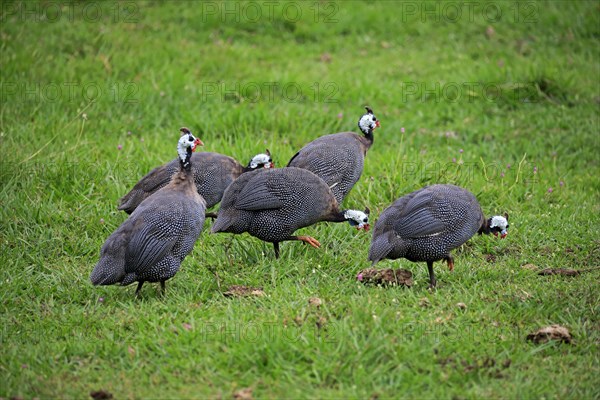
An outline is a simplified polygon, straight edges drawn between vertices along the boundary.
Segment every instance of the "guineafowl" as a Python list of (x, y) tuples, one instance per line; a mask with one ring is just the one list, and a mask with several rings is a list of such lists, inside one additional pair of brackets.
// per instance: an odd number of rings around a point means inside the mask
[(503, 238), (507, 235), (508, 215), (485, 218), (475, 196), (465, 189), (453, 185), (435, 184), (421, 189), (399, 198), (381, 214), (374, 228), (368, 258), (374, 265), (382, 259), (392, 259), (405, 258), (414, 262), (427, 262), (431, 288), (435, 287), (436, 281), (433, 269), (433, 261), (445, 260), (452, 272), (455, 263), (449, 252), (470, 239), (476, 232), (499, 235)]
[(279, 258), (279, 242), (296, 240), (305, 242), (317, 248), (321, 245), (316, 239), (308, 236), (293, 236), (294, 231), (321, 221), (338, 222), (347, 221), (358, 229), (368, 230), (368, 208), (365, 212), (354, 210), (340, 210), (337, 202), (331, 190), (323, 180), (308, 170), (292, 167), (279, 169), (260, 170), (243, 174), (226, 189), (217, 218), (212, 228), (212, 232), (227, 232), (237, 234), (245, 232), (260, 239), (274, 244), (275, 256)]
[(201, 141), (193, 136), (187, 128), (181, 128), (182, 135), (179, 140), (177, 149), (180, 161), (180, 171), (172, 177), (167, 185), (142, 201), (136, 209), (106, 241), (102, 247), (100, 259), (90, 276), (93, 285), (105, 285), (116, 284), (127, 285), (137, 281), (138, 285), (136, 292), (137, 297), (144, 282), (159, 282), (164, 293), (165, 281), (174, 276), (183, 260), (191, 251), (203, 227), (206, 204), (203, 198), (198, 193), (194, 184), (191, 160), (192, 153), (197, 145), (202, 145)]
[(292, 157), (287, 166), (308, 169), (324, 180), (331, 189), (340, 206), (343, 201), (362, 174), (365, 156), (372, 144), (374, 139), (373, 132), (380, 124), (370, 107), (366, 107), (367, 112), (359, 119), (358, 126), (364, 136), (360, 136), (352, 132), (344, 132), (322, 136), (306, 145)]
[[(193, 154), (191, 159), (193, 178), (198, 192), (205, 200), (208, 209), (219, 203), (226, 188), (243, 173), (260, 168), (273, 168), (274, 165), (269, 150), (265, 153), (258, 154), (252, 158), (246, 167), (231, 157), (217, 153), (205, 152)], [(137, 183), (128, 194), (121, 198), (119, 208), (130, 215), (144, 199), (168, 184), (172, 176), (176, 174), (179, 169), (179, 162), (177, 158), (170, 162), (152, 170)], [(206, 216), (213, 216), (212, 212)]]

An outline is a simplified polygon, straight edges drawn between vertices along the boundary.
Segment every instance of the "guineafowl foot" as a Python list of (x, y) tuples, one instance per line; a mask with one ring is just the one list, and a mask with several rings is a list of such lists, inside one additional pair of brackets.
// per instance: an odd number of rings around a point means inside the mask
[(452, 271), (454, 270), (454, 260), (452, 256), (448, 256), (443, 259), (447, 262), (449, 270)]
[(427, 262), (428, 269), (430, 278), (430, 282), (429, 289), (431, 290), (435, 290), (436, 285), (436, 281), (433, 269), (433, 262)]
[(298, 240), (307, 243), (315, 248), (319, 248), (321, 245), (317, 240), (309, 236), (297, 236), (296, 235), (295, 240)]
[(139, 281), (138, 284), (135, 294), (135, 295), (138, 299), (140, 296), (140, 292), (143, 285), (144, 281)]

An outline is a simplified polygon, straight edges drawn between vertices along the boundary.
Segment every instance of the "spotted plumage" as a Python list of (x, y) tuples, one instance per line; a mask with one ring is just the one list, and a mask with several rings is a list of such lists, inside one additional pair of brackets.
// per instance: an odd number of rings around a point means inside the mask
[(359, 120), (358, 125), (363, 135), (362, 137), (352, 132), (345, 132), (327, 135), (321, 137), (309, 143), (293, 156), (287, 167), (294, 167), (303, 168), (311, 171), (323, 179), (331, 189), (337, 201), (341, 204), (356, 182), (360, 179), (364, 165), (364, 158), (373, 142), (373, 131), (381, 125), (370, 108), (366, 106), (367, 112)]
[[(260, 168), (272, 168), (273, 164), (269, 150), (264, 154), (258, 154), (252, 158), (246, 167), (231, 157), (217, 153), (205, 152), (193, 154), (191, 159), (193, 178), (198, 192), (205, 200), (208, 209), (220, 202), (226, 188), (244, 172)], [(179, 160), (175, 159), (170, 162), (152, 170), (135, 185), (130, 192), (121, 198), (119, 208), (130, 215), (144, 199), (168, 184), (172, 176), (179, 171)]]
[(274, 244), (276, 257), (279, 257), (279, 241), (298, 240), (306, 242), (316, 247), (321, 246), (314, 238), (292, 235), (296, 230), (322, 221), (339, 222), (347, 221), (359, 229), (368, 229), (368, 213), (355, 210), (340, 210), (337, 202), (332, 192), (323, 180), (308, 170), (292, 167), (280, 169), (260, 170), (243, 174), (226, 189), (217, 218), (212, 228), (212, 232), (227, 232), (237, 234), (245, 232), (260, 239)]
[(476, 233), (492, 233), (501, 232), (505, 237), (508, 224), (507, 218), (498, 216), (485, 219), (480, 206), (473, 194), (462, 188), (452, 185), (439, 184), (426, 187), (399, 198), (381, 214), (373, 230), (373, 236), (368, 256), (373, 265), (383, 259), (392, 259), (405, 258), (414, 262), (427, 262), (430, 276), (430, 286), (434, 287), (436, 282), (433, 270), (433, 261), (446, 260), (451, 270), (453, 269), (453, 259), (449, 252), (462, 245)]
[(165, 281), (174, 276), (184, 258), (192, 251), (194, 244), (201, 232), (204, 221), (206, 203), (196, 190), (193, 180), (191, 158), (193, 149), (201, 142), (192, 135), (187, 128), (182, 128), (183, 133), (178, 144), (178, 151), (180, 155), (180, 171), (171, 178), (168, 184), (141, 202), (135, 210), (107, 240), (102, 247), (99, 261), (91, 274), (90, 279), (94, 285), (129, 284), (138, 281), (137, 295), (144, 282), (160, 282), (163, 290)]

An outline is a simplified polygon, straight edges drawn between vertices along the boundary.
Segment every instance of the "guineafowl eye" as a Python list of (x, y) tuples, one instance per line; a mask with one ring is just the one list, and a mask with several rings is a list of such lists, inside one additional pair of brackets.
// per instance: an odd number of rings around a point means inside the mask
[(194, 138), (190, 135), (189, 134), (188, 139), (191, 143), (192, 142), (194, 141)]

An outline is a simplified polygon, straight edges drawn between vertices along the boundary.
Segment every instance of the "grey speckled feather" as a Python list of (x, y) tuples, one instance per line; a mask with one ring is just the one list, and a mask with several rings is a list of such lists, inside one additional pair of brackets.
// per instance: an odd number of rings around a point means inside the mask
[(287, 166), (308, 169), (323, 179), (331, 189), (337, 201), (341, 204), (354, 185), (361, 177), (364, 165), (364, 158), (372, 142), (352, 132), (345, 132), (323, 136), (305, 145), (289, 162)]
[[(434, 261), (445, 259), (452, 268), (453, 262), (450, 251), (460, 246), (485, 227), (485, 220), (480, 206), (476, 199), (468, 190), (452, 185), (432, 185), (411, 193), (398, 199), (381, 214), (375, 226), (368, 259), (374, 264), (385, 258), (391, 259), (404, 258), (415, 262), (422, 261), (427, 262), (429, 267)], [(430, 281), (435, 287), (435, 278), (430, 267)]]
[[(105, 285), (116, 284), (127, 285), (139, 281), (137, 293), (144, 282), (160, 282), (164, 288), (164, 282), (174, 276), (178, 270), (182, 261), (192, 250), (195, 243), (201, 232), (205, 217), (206, 203), (196, 190), (189, 166), (173, 176), (167, 185), (142, 201), (132, 214), (108, 238), (101, 249), (100, 259), (91, 274), (90, 279), (94, 285)], [(190, 149), (187, 160), (191, 154)]]
[(347, 220), (327, 184), (320, 178), (308, 170), (292, 167), (279, 169), (254, 171), (244, 174), (226, 189), (217, 219), (212, 228), (212, 232), (226, 232), (238, 234), (245, 232), (262, 240), (274, 243), (276, 253), (278, 257), (278, 243), (287, 240), (303, 240), (291, 235), (297, 230), (321, 221), (342, 222)]
[[(244, 167), (237, 161), (231, 157), (216, 153), (202, 152), (193, 154), (191, 159), (193, 175), (197, 191), (206, 200), (206, 207), (210, 208), (219, 203), (226, 188), (244, 172)], [(154, 169), (141, 179), (120, 201), (119, 210), (123, 210), (129, 214), (146, 198), (169, 183), (172, 176), (176, 174), (179, 169), (179, 158)]]
[(205, 202), (192, 185), (168, 185), (143, 201), (129, 217), (106, 241), (101, 250), (101, 258), (91, 274), (91, 281), (96, 285), (107, 285), (120, 283), (126, 285), (136, 281), (163, 282), (174, 276), (185, 256), (192, 251), (194, 244), (201, 232), (204, 221)]
[(326, 182), (331, 189), (337, 201), (341, 205), (343, 201), (356, 183), (361, 177), (364, 165), (364, 159), (374, 140), (373, 131), (381, 125), (370, 108), (365, 106), (367, 113), (359, 118), (358, 125), (363, 137), (352, 132), (345, 132), (327, 135), (321, 137), (307, 144), (291, 158), (287, 166), (306, 169), (314, 173)]

